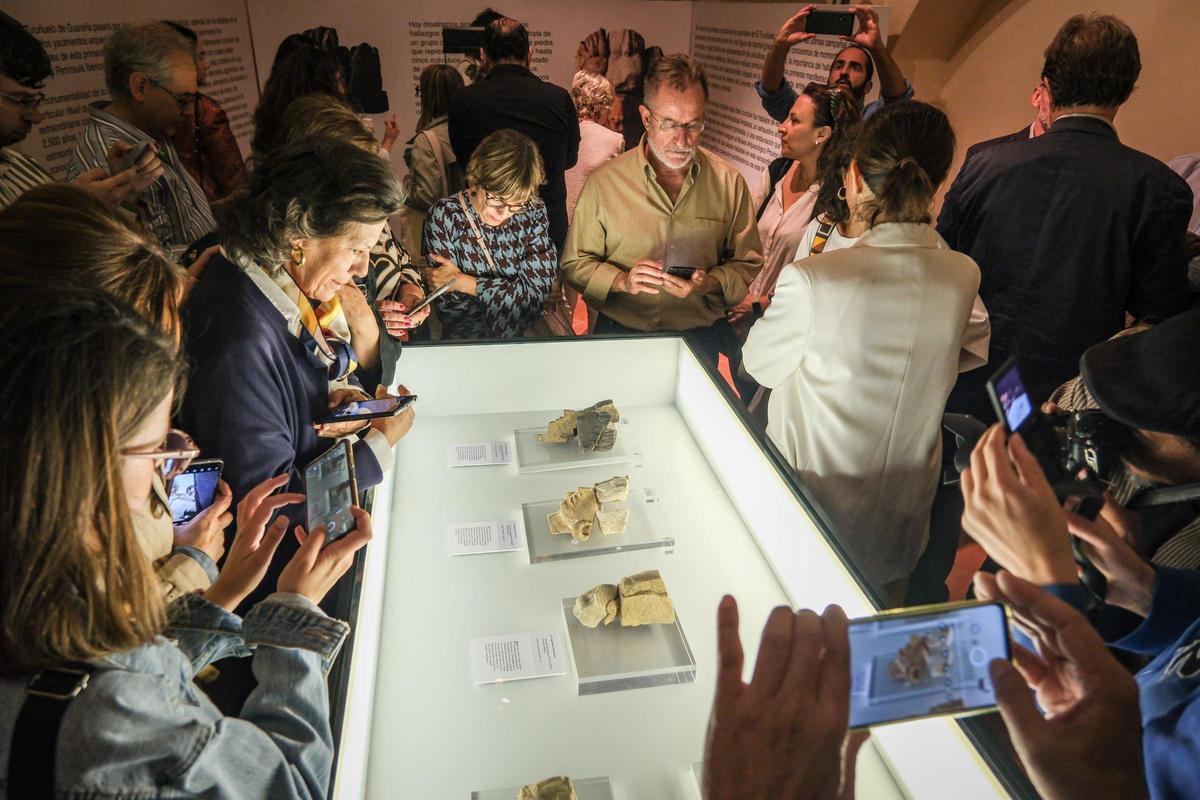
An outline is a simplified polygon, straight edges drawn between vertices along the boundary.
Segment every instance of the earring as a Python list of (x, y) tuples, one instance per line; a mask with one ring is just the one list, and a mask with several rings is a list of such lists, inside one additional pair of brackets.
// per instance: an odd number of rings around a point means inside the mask
[(846, 201), (846, 191), (845, 186), (841, 186), (838, 190), (836, 195), (838, 200)]
[(304, 266), (305, 260), (305, 255), (303, 250), (297, 245), (293, 245), (291, 252), (291, 260), (296, 267), (300, 267)]

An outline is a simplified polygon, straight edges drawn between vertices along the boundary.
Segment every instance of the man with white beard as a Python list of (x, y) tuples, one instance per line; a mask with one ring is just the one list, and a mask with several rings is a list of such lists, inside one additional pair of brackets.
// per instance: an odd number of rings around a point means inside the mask
[(580, 194), (562, 258), (563, 276), (599, 314), (595, 328), (596, 334), (687, 331), (714, 362), (732, 334), (724, 318), (726, 311), (743, 300), (763, 261), (749, 189), (737, 169), (697, 144), (704, 127), (708, 89), (704, 68), (687, 56), (677, 53), (654, 62), (645, 79), (644, 100), (639, 112), (647, 130), (640, 144), (592, 173)]

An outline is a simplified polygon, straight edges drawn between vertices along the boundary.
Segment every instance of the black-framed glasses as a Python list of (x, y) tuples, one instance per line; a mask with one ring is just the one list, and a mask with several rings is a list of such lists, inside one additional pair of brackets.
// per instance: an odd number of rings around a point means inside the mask
[(171, 90), (153, 78), (147, 78), (149, 83), (172, 96), (175, 101), (181, 110), (192, 104), (196, 101), (198, 95), (195, 93), (177, 93)]
[(670, 135), (682, 131), (687, 137), (698, 136), (705, 130), (706, 124), (704, 120), (699, 120), (683, 124), (671, 119), (665, 119), (656, 113), (647, 104), (645, 107), (649, 113), (657, 122), (659, 129), (664, 133)]
[(485, 190), (485, 205), (490, 208), (496, 210), (506, 210), (515, 215), (524, 211), (527, 207), (529, 203), (525, 203), (518, 205), (511, 205), (507, 203), (501, 198)]
[(162, 446), (150, 451), (137, 451), (121, 450), (121, 456), (128, 458), (151, 458), (155, 460), (155, 465), (164, 482), (168, 482), (185, 470), (200, 452), (194, 441), (183, 431), (170, 428)]
[(31, 95), (18, 95), (6, 92), (0, 92), (0, 97), (12, 104), (19, 107), (25, 112), (36, 110), (45, 99), (46, 95), (41, 92)]

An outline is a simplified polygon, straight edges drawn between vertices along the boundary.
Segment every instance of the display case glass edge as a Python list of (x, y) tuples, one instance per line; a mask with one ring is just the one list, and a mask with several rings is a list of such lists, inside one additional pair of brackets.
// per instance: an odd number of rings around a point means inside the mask
[[(717, 408), (691, 408), (698, 398), (702, 405), (704, 393), (687, 394), (685, 388), (689, 382), (689, 375), (703, 375), (724, 404), (728, 413), (753, 441), (757, 442), (781, 481), (808, 513), (817, 530), (860, 589), (878, 610), (886, 607), (879, 596), (860, 574), (845, 550), (832, 534), (832, 527), (820, 506), (792, 475), (790, 465), (765, 434), (758, 431), (745, 407), (721, 374), (689, 338), (684, 339), (690, 358), (685, 358), (681, 348), (676, 403), (696, 436), (702, 421), (716, 422)], [(996, 795), (1033, 800), (1039, 796), (1011, 755), (1011, 748), (992, 728), (994, 718), (990, 715), (959, 720), (945, 719), (922, 721), (917, 726), (930, 726), (923, 737), (946, 745), (960, 738), (986, 776)], [(901, 747), (900, 740), (888, 731), (877, 737), (883, 746), (880, 750), (897, 780), (905, 783), (911, 797), (926, 797), (929, 786), (923, 776), (912, 773), (884, 752), (891, 743), (894, 756)], [(759, 541), (760, 550), (789, 597), (795, 599), (790, 582), (763, 543)], [(713, 448), (698, 440), (711, 462), (715, 454)], [(734, 502), (740, 514), (746, 515), (739, 503)], [(750, 530), (756, 530), (750, 520), (745, 520)], [(719, 475), (722, 471), (714, 464), (714, 469)]]
[[(336, 798), (360, 798), (365, 796), (370, 737), (374, 711), (373, 692), (355, 691), (356, 686), (373, 686), (376, 679), (380, 638), (388, 543), (385, 526), (391, 514), (393, 482), (385, 479), (371, 494), (369, 507), (375, 532), (370, 543), (358, 555), (355, 561), (353, 579), (355, 592), (348, 620), (352, 633), (339, 656), (347, 676), (330, 689), (330, 708), (340, 705), (340, 723), (334, 731), (335, 753), (330, 796)], [(337, 715), (332, 715), (331, 724), (337, 724)]]

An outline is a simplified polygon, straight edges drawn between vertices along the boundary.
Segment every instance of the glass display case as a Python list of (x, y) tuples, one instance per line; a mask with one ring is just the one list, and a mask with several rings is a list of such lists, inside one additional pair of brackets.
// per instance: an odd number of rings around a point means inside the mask
[[(558, 774), (590, 779), (614, 798), (698, 798), (697, 774), (715, 685), (717, 604), (725, 593), (737, 597), (749, 672), (767, 614), (778, 604), (818, 608), (839, 602), (851, 617), (872, 614), (877, 605), (841, 552), (822, 514), (748, 419), (717, 373), (677, 336), (505, 343), (443, 344), (405, 349), (398, 380), (419, 396), (414, 427), (397, 448), (395, 469), (374, 499), (375, 537), (360, 562), (345, 677), (333, 698), (340, 742), (334, 789), (335, 798), (455, 798), (516, 796), (516, 787)], [(1012, 769), (989, 754), (986, 738), (967, 723), (942, 718), (876, 729), (858, 760), (859, 798), (1002, 797), (1027, 793)], [(630, 499), (643, 505), (639, 531), (625, 548), (602, 540), (595, 544), (528, 540), (548, 500), (617, 475), (629, 475)], [(675, 627), (587, 629), (576, 624), (569, 605), (579, 593), (645, 570), (659, 570), (678, 613)], [(484, 636), (556, 632), (563, 663), (558, 675), (476, 684), (471, 641)], [(621, 411), (616, 454), (595, 459), (567, 458), (569, 444), (548, 457), (527, 434), (563, 413), (611, 398)], [(456, 525), (487, 521), (484, 532), (517, 525), (507, 547), (463, 556), (453, 540)], [(451, 466), (455, 444), (507, 441), (508, 464)]]

